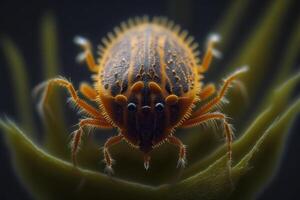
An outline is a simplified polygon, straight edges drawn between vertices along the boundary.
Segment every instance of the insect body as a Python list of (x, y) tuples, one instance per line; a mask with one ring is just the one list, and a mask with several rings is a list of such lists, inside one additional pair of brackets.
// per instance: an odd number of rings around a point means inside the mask
[[(115, 28), (115, 34), (109, 33), (108, 38), (103, 40), (105, 46), (100, 48), (100, 58), (95, 62), (91, 50), (91, 45), (86, 39), (79, 37), (75, 38), (75, 42), (82, 46), (85, 51), (79, 56), (86, 61), (90, 70), (93, 74), (94, 86), (90, 86), (85, 83), (80, 85), (80, 92), (89, 99), (96, 102), (99, 107), (95, 108), (79, 98), (71, 83), (65, 79), (59, 78), (49, 80), (47, 89), (44, 94), (44, 103), (49, 89), (52, 84), (57, 84), (68, 89), (75, 104), (84, 111), (88, 118), (80, 120), (78, 130), (74, 133), (72, 141), (72, 150), (73, 160), (76, 165), (76, 155), (83, 131), (82, 127), (110, 128), (117, 127), (119, 131), (118, 135), (109, 138), (104, 145), (103, 152), (108, 172), (112, 172), (112, 159), (109, 153), (109, 147), (124, 140), (144, 153), (144, 168), (149, 169), (150, 152), (164, 142), (168, 142), (179, 147), (179, 155), (178, 166), (185, 166), (186, 152), (185, 145), (173, 134), (176, 128), (192, 127), (213, 120), (221, 120), (227, 140), (229, 161), (231, 158), (232, 129), (223, 113), (216, 111), (216, 107), (222, 100), (230, 84), (240, 73), (245, 72), (246, 68), (240, 69), (227, 78), (217, 93), (213, 84), (204, 85), (201, 81), (210, 64), (215, 51), (213, 47), (218, 38), (214, 36), (209, 39), (207, 49), (202, 62), (198, 59), (197, 44), (193, 42), (192, 37), (187, 37), (186, 31), (180, 31), (180, 28), (172, 23), (161, 18), (154, 18), (151, 22), (147, 18), (131, 20), (127, 23), (121, 24), (121, 28)], [(214, 97), (202, 106), (195, 110), (195, 105), (201, 101), (205, 101), (214, 94)]]

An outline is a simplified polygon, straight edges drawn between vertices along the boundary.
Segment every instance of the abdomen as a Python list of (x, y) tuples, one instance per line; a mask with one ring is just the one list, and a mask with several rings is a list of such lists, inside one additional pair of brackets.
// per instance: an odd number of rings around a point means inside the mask
[(185, 96), (190, 93), (194, 93), (195, 85), (195, 68), (197, 64), (193, 52), (178, 34), (165, 26), (154, 23), (142, 23), (132, 27), (122, 33), (114, 39), (105, 52), (100, 60), (101, 69), (99, 74), (104, 91), (113, 96), (120, 94), (127, 94), (129, 88), (136, 82), (140, 80), (146, 82), (153, 81), (159, 84), (164, 91), (166, 95), (175, 94), (178, 96)]

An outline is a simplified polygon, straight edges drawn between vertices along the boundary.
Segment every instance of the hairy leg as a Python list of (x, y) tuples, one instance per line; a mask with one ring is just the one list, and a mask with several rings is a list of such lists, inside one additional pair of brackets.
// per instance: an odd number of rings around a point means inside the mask
[(113, 165), (113, 160), (109, 152), (109, 148), (114, 145), (122, 141), (124, 137), (124, 136), (120, 134), (120, 135), (115, 136), (111, 137), (105, 142), (103, 150), (104, 158), (104, 160), (106, 164), (105, 172), (109, 174), (113, 174), (112, 163)]
[(112, 126), (108, 123), (105, 121), (101, 121), (98, 119), (91, 118), (88, 118), (80, 120), (79, 124), (79, 128), (78, 130), (74, 132), (71, 142), (72, 161), (75, 166), (77, 165), (77, 152), (78, 152), (81, 141), (81, 139), (83, 132), (83, 127), (88, 127), (105, 128), (112, 128)]
[(246, 67), (242, 67), (236, 71), (227, 78), (225, 79), (223, 84), (219, 91), (218, 92), (217, 96), (204, 105), (200, 107), (200, 108), (193, 112), (192, 117), (199, 116), (203, 114), (208, 112), (220, 103), (224, 97), (230, 85), (238, 76), (239, 75), (247, 71), (249, 69)]
[(232, 149), (233, 133), (231, 125), (227, 122), (226, 116), (222, 113), (216, 112), (212, 113), (208, 113), (194, 117), (191, 118), (184, 122), (181, 127), (183, 128), (194, 127), (206, 122), (207, 122), (210, 120), (214, 120), (219, 119), (217, 120), (222, 120), (224, 127), (224, 135), (226, 136), (227, 146), (228, 157), (229, 163), (231, 163), (232, 157)]
[(181, 142), (181, 140), (176, 137), (172, 135), (167, 137), (167, 141), (172, 144), (177, 146), (179, 149), (179, 157), (177, 165), (177, 167), (183, 167), (181, 168), (185, 167), (186, 161), (186, 149), (185, 145)]
[(85, 113), (94, 118), (103, 118), (102, 114), (97, 110), (93, 107), (78, 97), (77, 93), (73, 86), (70, 82), (63, 78), (53, 78), (55, 79), (50, 79), (47, 83), (47, 85), (42, 97), (41, 104), (44, 108), (47, 104), (47, 101), (49, 94), (50, 91), (54, 85), (57, 85), (63, 87), (67, 89), (71, 96), (71, 100), (74, 102), (75, 106), (77, 106), (82, 109)]

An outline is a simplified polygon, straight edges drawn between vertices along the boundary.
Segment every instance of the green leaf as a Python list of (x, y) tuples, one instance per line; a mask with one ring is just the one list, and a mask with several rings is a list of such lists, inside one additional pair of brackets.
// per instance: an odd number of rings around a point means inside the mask
[[(300, 105), (300, 100), (282, 111), (274, 110), (282, 101), (278, 100), (268, 109), (258, 117), (242, 137), (235, 142), (233, 147), (234, 157), (233, 168), (229, 177), (229, 171), (227, 166), (226, 149), (221, 148), (207, 160), (201, 161), (186, 169), (181, 177), (172, 184), (154, 187), (133, 182), (129, 182), (115, 178), (108, 177), (100, 173), (81, 169), (76, 169), (69, 163), (63, 161), (48, 154), (39, 148), (33, 143), (11, 122), (1, 122), (1, 127), (5, 133), (9, 148), (13, 154), (17, 170), (22, 179), (34, 194), (38, 197), (44, 199), (83, 199), (81, 198), (93, 199), (105, 197), (128, 199), (135, 199), (148, 197), (148, 199), (224, 199), (228, 197), (232, 198), (232, 194), (237, 199), (242, 193), (244, 198), (252, 197), (256, 191), (257, 192), (261, 185), (270, 179), (272, 172), (276, 169), (290, 124), (295, 115), (299, 113)], [(294, 86), (299, 75), (287, 82), (275, 92), (274, 97), (279, 100), (287, 89)], [(254, 178), (253, 174), (259, 173), (260, 178)], [(268, 164), (265, 164), (264, 160), (269, 160)], [(276, 116), (281, 116), (280, 118), (276, 121)]]
[(49, 13), (45, 14), (41, 21), (41, 28), (40, 28), (42, 53), (43, 62), (44, 78), (47, 79), (52, 78), (60, 73), (61, 64), (59, 61), (59, 48), (57, 32), (57, 27), (55, 18), (52, 13)]
[(34, 123), (33, 116), (33, 111), (31, 102), (31, 92), (29, 88), (28, 75), (26, 69), (25, 63), (23, 57), (16, 46), (11, 40), (10, 38), (6, 37), (2, 37), (1, 40), (2, 48), (4, 55), (7, 60), (7, 63), (10, 71), (11, 83), (13, 85), (13, 89), (12, 93), (14, 94), (13, 100), (14, 99), (17, 108), (17, 112), (20, 118), (21, 125), (28, 133), (32, 137), (34, 137), (36, 128)]
[(137, 199), (147, 194), (153, 196), (151, 193), (153, 189), (148, 186), (128, 182), (117, 179), (111, 178), (105, 175), (87, 170), (79, 169), (75, 169), (71, 164), (54, 157), (44, 151), (35, 145), (21, 130), (17, 128), (15, 124), (10, 121), (6, 122), (1, 121), (0, 126), (5, 134), (8, 146), (13, 154), (13, 160), (19, 175), (25, 186), (28, 187), (35, 197), (39, 199), (100, 199), (103, 197), (111, 197), (112, 199), (120, 197), (124, 195), (133, 199)]
[(268, 87), (258, 87), (262, 85), (266, 86), (275, 73), (274, 72), (274, 55), (277, 55), (278, 51), (278, 43), (280, 34), (280, 30), (286, 28), (284, 23), (287, 16), (292, 5), (293, 1), (289, 0), (283, 1), (277, 0), (268, 2), (270, 4), (265, 12), (263, 17), (258, 21), (257, 25), (251, 28), (251, 32), (232, 59), (226, 69), (227, 73), (234, 70), (238, 67), (245, 65), (249, 65), (249, 71), (241, 76), (239, 78), (245, 86), (248, 94), (246, 99), (250, 103), (246, 109), (246, 101), (243, 101), (242, 96), (236, 92), (232, 92), (228, 95), (230, 102), (230, 104), (224, 108), (225, 113), (229, 114), (229, 116), (235, 119), (239, 119), (236, 123), (240, 125), (236, 128), (241, 128), (245, 122), (245, 118), (249, 118), (250, 109), (252, 110), (263, 95), (262, 93)]
[[(50, 152), (55, 155), (65, 159), (69, 158), (69, 152), (66, 144), (68, 141), (67, 128), (65, 127), (66, 123), (65, 124), (64, 110), (62, 100), (59, 91), (55, 90), (50, 91), (48, 102), (49, 106), (44, 112), (44, 116), (43, 116), (46, 129), (45, 140), (45, 145), (47, 149)], [(41, 36), (42, 62), (43, 60), (44, 79), (49, 79), (59, 75), (60, 71), (61, 65), (59, 61), (59, 48), (57, 32), (57, 28), (54, 16), (50, 13), (48, 13), (42, 18), (41, 25)]]
[(265, 76), (268, 71), (267, 69), (271, 67), (271, 61), (275, 58), (272, 56), (276, 49), (275, 47), (277, 39), (279, 36), (280, 31), (284, 26), (284, 19), (287, 14), (292, 2), (291, 0), (282, 1), (280, 0), (275, 1), (269, 2), (271, 4), (265, 14), (265, 15), (256, 27), (253, 28), (253, 31), (243, 44), (238, 53), (230, 64), (230, 69), (232, 70), (238, 67), (246, 64), (249, 65), (250, 69), (248, 73), (244, 75), (242, 79), (247, 87), (250, 97), (254, 97), (255, 91), (257, 91), (258, 85), (263, 81)]
[(222, 38), (222, 42), (218, 46), (221, 50), (225, 50), (225, 51), (229, 50), (228, 48), (229, 42), (230, 44), (233, 40), (239, 26), (238, 26), (241, 22), (244, 17), (246, 10), (247, 9), (250, 2), (249, 0), (238, 0), (233, 2), (232, 2), (230, 6), (226, 11), (221, 19), (218, 23), (215, 28), (221, 36)]
[[(293, 30), (292, 35), (289, 40), (286, 46), (285, 54), (283, 55), (282, 60), (279, 65), (280, 67), (275, 78), (270, 87), (271, 89), (277, 87), (279, 85), (287, 78), (289, 74), (291, 74), (293, 66), (294, 66), (298, 58), (298, 56), (300, 52), (300, 16), (296, 24), (295, 30)], [(271, 90), (269, 92), (263, 100), (261, 104), (260, 109), (265, 107), (273, 101), (273, 91)], [(291, 87), (284, 91), (288, 94), (283, 94), (286, 95), (286, 102), (289, 98), (288, 97), (292, 91), (294, 87)], [(290, 84), (293, 84), (293, 81), (297, 82), (297, 76), (295, 76), (293, 80), (289, 80)]]
[(298, 99), (295, 103), (290, 106), (279, 119), (274, 121), (269, 127), (263, 135), (256, 143), (252, 149), (235, 167), (236, 170), (242, 170), (248, 168), (245, 173), (240, 179), (232, 196), (232, 199), (252, 199), (258, 192), (262, 190), (266, 183), (270, 181), (278, 168), (280, 159), (284, 148), (284, 144), (286, 143), (286, 139), (288, 135), (288, 131), (296, 115), (298, 115), (300, 110), (300, 100)]

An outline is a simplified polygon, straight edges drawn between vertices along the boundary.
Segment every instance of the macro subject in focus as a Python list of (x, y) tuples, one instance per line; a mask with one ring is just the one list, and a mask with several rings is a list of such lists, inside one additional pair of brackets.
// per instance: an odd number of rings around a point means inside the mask
[(186, 163), (186, 147), (175, 135), (176, 128), (189, 128), (204, 124), (212, 125), (215, 120), (220, 122), (227, 144), (228, 162), (232, 160), (232, 149), (233, 131), (226, 115), (220, 111), (219, 106), (225, 99), (226, 92), (238, 75), (247, 71), (248, 67), (243, 67), (226, 77), (221, 87), (217, 90), (214, 83), (204, 84), (203, 80), (212, 60), (213, 56), (218, 56), (219, 52), (213, 47), (220, 37), (215, 33), (209, 37), (203, 58), (199, 59), (198, 45), (189, 35), (178, 26), (164, 18), (154, 18), (150, 20), (146, 17), (127, 21), (115, 28), (113, 33), (109, 33), (107, 37), (103, 39), (103, 46), (99, 47), (99, 58), (95, 59), (92, 52), (92, 47), (89, 41), (82, 37), (76, 37), (75, 42), (85, 50), (78, 56), (79, 60), (85, 60), (92, 75), (93, 86), (83, 82), (80, 86), (79, 91), (85, 98), (96, 103), (96, 108), (78, 96), (77, 91), (66, 78), (53, 78), (42, 84), (45, 88), (41, 102), (42, 108), (46, 106), (49, 92), (54, 85), (58, 85), (68, 90), (73, 104), (81, 110), (84, 118), (79, 121), (78, 128), (73, 134), (71, 144), (73, 164), (77, 164), (76, 155), (79, 149), (81, 138), (84, 133), (83, 127), (104, 129), (117, 128), (118, 132), (115, 136), (110, 137), (105, 143), (103, 149), (104, 159), (107, 173), (113, 173), (113, 160), (109, 152), (110, 147), (124, 140), (133, 147), (143, 152), (144, 166), (146, 170), (149, 168), (150, 156), (151, 151), (163, 143), (168, 142), (178, 147), (179, 151), (178, 167), (184, 167)]

